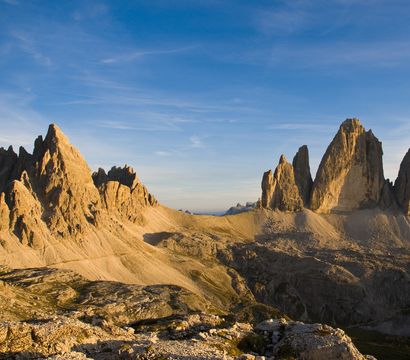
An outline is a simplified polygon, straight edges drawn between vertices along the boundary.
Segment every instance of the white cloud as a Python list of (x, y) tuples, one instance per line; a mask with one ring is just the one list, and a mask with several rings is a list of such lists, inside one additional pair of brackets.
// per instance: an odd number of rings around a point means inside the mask
[(198, 136), (194, 135), (189, 138), (190, 142), (190, 146), (193, 148), (203, 148), (204, 146), (203, 142), (202, 141)]
[(171, 156), (173, 155), (173, 152), (171, 151), (156, 151), (155, 153), (156, 155), (164, 157)]

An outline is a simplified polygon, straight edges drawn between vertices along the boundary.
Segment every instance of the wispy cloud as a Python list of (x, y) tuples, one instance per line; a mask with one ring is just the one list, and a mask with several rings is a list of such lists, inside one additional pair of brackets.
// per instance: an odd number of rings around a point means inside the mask
[(407, 65), (410, 58), (410, 42), (406, 40), (401, 41), (387, 42), (336, 42), (325, 44), (306, 45), (296, 44), (279, 45), (272, 48), (268, 57), (270, 66), (283, 65), (304, 68), (320, 67), (323, 69), (333, 66), (366, 66), (367, 68), (384, 67), (390, 67), (403, 65)]
[[(212, 114), (217, 113), (260, 114), (264, 111), (258, 108), (223, 100), (214, 101), (208, 100), (193, 100), (187, 96), (183, 97), (178, 97), (166, 96), (161, 92), (156, 92), (151, 89), (147, 89), (128, 86), (125, 84), (96, 76), (87, 76), (83, 77), (75, 77), (75, 79), (82, 81), (84, 85), (93, 89), (92, 93), (87, 95), (77, 94), (65, 94), (72, 99), (55, 103), (56, 106), (77, 105), (81, 106), (92, 105), (116, 105), (136, 107), (142, 105), (157, 109), (151, 113), (157, 117), (160, 113), (157, 111), (161, 108), (165, 109), (170, 108), (177, 109), (192, 113), (201, 114), (208, 113)], [(224, 119), (213, 117), (208, 121), (218, 121), (235, 122), (235, 119)], [(191, 122), (195, 121), (192, 117), (188, 119), (179, 117), (177, 122)], [(162, 111), (161, 116), (169, 118), (171, 114)], [(150, 116), (150, 113), (145, 113), (144, 116)], [(102, 87), (105, 90), (101, 91)]]
[(36, 62), (44, 66), (48, 67), (52, 65), (51, 59), (40, 50), (35, 41), (26, 34), (19, 32), (15, 32), (11, 35), (18, 41), (18, 45), (21, 50), (32, 57)]
[(17, 0), (0, 0), (3, 2), (10, 5), (17, 6), (19, 5), (19, 1)]
[[(253, 24), (257, 30), (267, 35), (284, 35), (288, 36), (305, 31), (315, 29), (315, 35), (325, 35), (351, 24), (357, 24), (358, 20), (362, 26), (376, 19), (379, 20), (383, 17), (390, 18), (390, 9), (401, 8), (405, 11), (406, 2), (396, 2), (394, 5), (385, 0), (285, 0), (281, 1), (273, 2), (268, 6), (258, 8), (250, 12), (253, 16)], [(381, 15), (379, 9), (384, 7), (385, 9)], [(363, 12), (366, 12), (366, 17), (359, 15)]]
[(294, 32), (298, 30), (304, 29), (307, 25), (309, 21), (308, 14), (300, 8), (289, 7), (285, 8), (272, 10), (264, 10), (256, 12), (255, 21), (256, 25), (258, 29), (264, 33), (269, 34), (279, 34), (284, 33), (289, 34)]
[(47, 118), (31, 108), (31, 104), (32, 98), (25, 96), (0, 93), (0, 125), (2, 129), (0, 137), (0, 146), (7, 147), (12, 144), (16, 150), (20, 146), (29, 147), (28, 151), (33, 143), (35, 138), (45, 130), (50, 122)]
[(202, 148), (204, 147), (204, 143), (203, 142), (198, 136), (194, 135), (189, 138), (191, 148)]
[(277, 124), (272, 124), (267, 126), (266, 128), (270, 130), (286, 130), (293, 131), (297, 130), (304, 131), (308, 130), (317, 131), (323, 131), (327, 132), (335, 129), (330, 126), (322, 124), (302, 123), (279, 123)]
[(187, 51), (192, 49), (197, 46), (185, 46), (187, 47), (182, 47), (170, 49), (165, 49), (143, 50), (138, 50), (134, 51), (124, 54), (116, 56), (105, 58), (101, 60), (101, 63), (106, 64), (115, 64), (120, 63), (131, 62), (135, 60), (140, 59), (146, 56), (159, 55), (165, 55), (179, 53)]
[(295, 69), (299, 70), (312, 69), (325, 73), (330, 70), (335, 71), (345, 68), (352, 73), (352, 66), (371, 70), (381, 68), (390, 68), (408, 66), (410, 59), (410, 43), (409, 39), (399, 38), (387, 41), (378, 39), (362, 41), (358, 40), (345, 40), (309, 42), (301, 42), (294, 39), (287, 41), (274, 41), (272, 46), (267, 42), (253, 48), (251, 52), (238, 48), (229, 52), (219, 49), (209, 55), (221, 62), (233, 64), (243, 64), (266, 67), (268, 69)]
[(73, 19), (76, 21), (81, 21), (92, 18), (99, 17), (107, 13), (108, 11), (108, 7), (106, 4), (98, 3), (92, 3), (88, 6), (84, 6), (80, 9), (76, 11), (72, 14)]
[(179, 132), (183, 130), (174, 123), (170, 122), (158, 121), (156, 122), (152, 121), (140, 120), (136, 119), (132, 122), (125, 122), (109, 120), (98, 121), (93, 123), (98, 127), (116, 130), (134, 131), (157, 132)]
[(158, 150), (160, 151), (155, 151), (155, 153), (157, 156), (166, 157), (171, 156), (175, 153), (171, 151)]
[(161, 157), (171, 157), (169, 156), (178, 157), (182, 157), (186, 156), (188, 150), (193, 149), (201, 149), (205, 148), (205, 145), (203, 141), (200, 137), (196, 135), (191, 135), (188, 140), (188, 144), (181, 144), (171, 149), (163, 150), (159, 150), (155, 151), (155, 155)]

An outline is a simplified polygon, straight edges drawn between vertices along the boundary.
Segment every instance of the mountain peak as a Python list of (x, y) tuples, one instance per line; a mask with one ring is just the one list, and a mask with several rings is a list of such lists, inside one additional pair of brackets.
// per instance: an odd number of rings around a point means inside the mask
[(363, 126), (358, 118), (348, 118), (341, 124), (340, 128), (348, 131), (352, 131), (357, 128), (363, 128)]
[(375, 206), (379, 203), (382, 189), (384, 185), (384, 179), (382, 161), (383, 152), (381, 142), (375, 137), (371, 131), (367, 132), (358, 119), (354, 118), (345, 120), (327, 149), (320, 164), (313, 186), (311, 200), (311, 208), (319, 212), (347, 211)]
[(63, 132), (56, 124), (53, 123), (49, 125), (46, 137), (45, 136), (44, 142), (49, 145), (51, 144), (55, 144), (60, 143), (69, 144), (69, 140), (68, 139)]
[(279, 164), (283, 164), (288, 163), (288, 162), (284, 154), (283, 153), (280, 157)]
[[(141, 219), (141, 207), (156, 205), (156, 200), (139, 181), (135, 172), (130, 166), (121, 167), (114, 167), (106, 174), (104, 170), (100, 169), (94, 182), (88, 165), (78, 149), (73, 146), (60, 128), (55, 124), (50, 124), (45, 138), (40, 136), (35, 139), (33, 156), (20, 147), (18, 156), (10, 146), (8, 150), (0, 148), (0, 192), (6, 191), (6, 198), (11, 198), (10, 189), (14, 189), (26, 199), (30, 199), (29, 203), (34, 212), (35, 222), (26, 221), (18, 226), (19, 230), (23, 226), (32, 237), (43, 233), (44, 226), (54, 236), (79, 238), (94, 226), (96, 226), (108, 216), (106, 209), (112, 214), (121, 213), (127, 220), (136, 221)], [(14, 203), (9, 202), (11, 214), (21, 216), (26, 210), (21, 207), (18, 202)], [(16, 227), (15, 223), (10, 223), (7, 216), (1, 225)], [(110, 207), (103, 208), (102, 203), (109, 203)], [(14, 182), (18, 185), (12, 187), (8, 186)], [(112, 196), (117, 201), (111, 201)]]

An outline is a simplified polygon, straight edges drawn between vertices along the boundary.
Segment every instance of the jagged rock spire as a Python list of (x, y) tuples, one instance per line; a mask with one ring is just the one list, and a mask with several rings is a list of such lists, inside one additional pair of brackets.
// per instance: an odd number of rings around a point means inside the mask
[(95, 187), (91, 175), (91, 171), (81, 154), (75, 147), (70, 144), (68, 139), (57, 125), (51, 124), (44, 140), (38, 138), (35, 143), (33, 169), (29, 171), (29, 177), (38, 198), (42, 200), (42, 205), (45, 210), (45, 220), (50, 228), (62, 236), (74, 236), (85, 231), (90, 224), (95, 224), (100, 210), (100, 199), (98, 191)]
[(310, 170), (309, 159), (309, 155), (308, 148), (305, 144), (298, 149), (298, 151), (294, 157), (292, 162), (293, 166), (296, 185), (298, 185), (299, 193), (303, 201), (305, 207), (308, 207), (310, 199), (313, 182)]
[(287, 161), (285, 156), (281, 155), (279, 163), (275, 170), (274, 175), (270, 170), (264, 174), (262, 185), (262, 206), (274, 209), (278, 209), (284, 211), (300, 211), (303, 207), (303, 200), (299, 194), (299, 190), (296, 184), (293, 166)]
[(410, 149), (409, 149), (403, 159), (400, 165), (399, 173), (394, 185), (394, 190), (396, 197), (397, 201), (406, 214), (410, 216)]
[(111, 213), (115, 214), (132, 222), (141, 221), (141, 215), (139, 209), (146, 206), (155, 206), (157, 203), (156, 199), (151, 195), (143, 184), (139, 180), (133, 168), (127, 165), (123, 167), (113, 167), (107, 173), (101, 168), (93, 174), (93, 179), (95, 184), (99, 189), (104, 207)]

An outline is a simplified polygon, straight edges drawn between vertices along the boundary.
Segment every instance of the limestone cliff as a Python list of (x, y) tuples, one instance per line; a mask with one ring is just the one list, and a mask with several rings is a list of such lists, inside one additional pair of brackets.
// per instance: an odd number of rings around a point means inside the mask
[[(20, 241), (24, 245), (39, 249), (43, 247), (44, 242), (49, 236), (49, 232), (46, 225), (42, 219), (42, 208), (40, 203), (30, 189), (26, 187), (23, 181), (19, 181), (15, 180), (10, 184), (8, 194), (8, 203), (10, 208), (9, 217), (9, 228)], [(22, 176), (27, 176), (26, 174)]]
[(406, 214), (410, 216), (410, 149), (409, 149), (402, 161), (400, 167), (399, 173), (394, 185), (394, 188), (397, 200), (399, 204), (402, 208)]
[(320, 164), (313, 186), (311, 200), (311, 208), (316, 211), (322, 213), (333, 211), (350, 211), (363, 208), (373, 207), (379, 204), (384, 181), (382, 162), (382, 145), (370, 130), (366, 132), (358, 119), (348, 119), (342, 123), (338, 132), (329, 146)]
[(312, 186), (313, 182), (310, 170), (309, 160), (309, 156), (308, 147), (305, 145), (301, 146), (293, 159), (293, 166), (296, 185), (298, 185), (299, 193), (303, 201), (304, 206), (307, 207), (309, 204)]
[(298, 187), (296, 183), (293, 166), (287, 161), (284, 155), (282, 155), (273, 175), (271, 171), (265, 172), (262, 183), (262, 206), (274, 209), (278, 209), (284, 211), (297, 211), (303, 209), (303, 201), (299, 193)]

